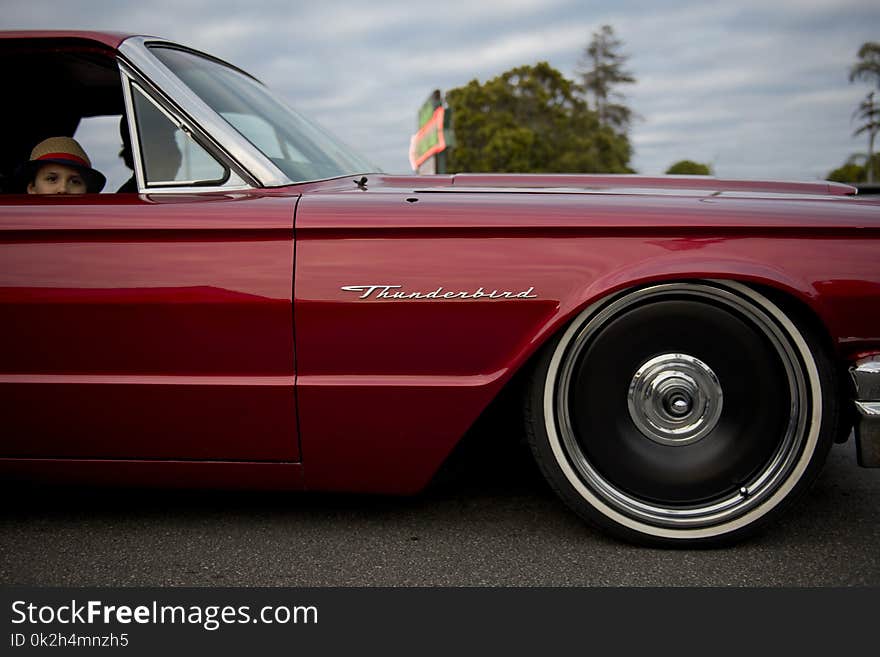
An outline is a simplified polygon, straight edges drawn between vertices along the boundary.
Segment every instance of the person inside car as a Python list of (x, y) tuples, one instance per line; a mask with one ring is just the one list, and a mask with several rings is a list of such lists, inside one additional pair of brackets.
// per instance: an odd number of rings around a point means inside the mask
[(119, 155), (128, 169), (132, 170), (132, 175), (124, 184), (117, 189), (117, 193), (136, 193), (138, 190), (134, 174), (134, 162), (130, 135), (126, 117), (122, 115), (119, 127), (122, 146)]
[(19, 179), (27, 181), (27, 194), (75, 194), (100, 192), (106, 182), (105, 176), (91, 167), (90, 159), (77, 141), (64, 135), (43, 140), (34, 147), (29, 160), (19, 168)]

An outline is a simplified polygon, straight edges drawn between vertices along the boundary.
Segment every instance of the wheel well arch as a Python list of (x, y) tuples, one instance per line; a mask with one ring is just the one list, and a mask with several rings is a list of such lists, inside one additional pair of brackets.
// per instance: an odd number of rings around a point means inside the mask
[(590, 305), (613, 297), (618, 294), (656, 284), (707, 281), (730, 282), (742, 284), (767, 297), (776, 304), (800, 326), (801, 321), (818, 336), (830, 359), (839, 361), (835, 346), (835, 342), (821, 313), (821, 299), (814, 288), (805, 282), (792, 278), (782, 271), (771, 267), (736, 260), (723, 263), (723, 267), (716, 265), (711, 268), (696, 264), (690, 271), (668, 270), (657, 273), (642, 273), (637, 270), (627, 270), (597, 279), (584, 291), (576, 303), (557, 320), (545, 340), (551, 339)]
[[(773, 279), (725, 274), (701, 276), (685, 275), (674, 275), (651, 277), (636, 281), (623, 282), (592, 295), (586, 295), (567, 312), (561, 315), (535, 344), (534, 348), (514, 370), (477, 418), (468, 432), (459, 440), (457, 449), (468, 448), (467, 443), (485, 439), (486, 435), (503, 437), (498, 443), (522, 441), (524, 437), (523, 423), (511, 422), (512, 418), (521, 418), (523, 411), (523, 404), (532, 378), (546, 350), (552, 350), (569, 325), (587, 307), (598, 302), (607, 301), (637, 289), (657, 284), (705, 281), (728, 281), (742, 284), (770, 299), (800, 328), (805, 327), (815, 336), (828, 357), (837, 367), (837, 387), (841, 400), (851, 395), (849, 377), (845, 375), (847, 365), (836, 357), (833, 338), (815, 308), (806, 300), (810, 297), (795, 286)], [(840, 430), (835, 441), (845, 442), (852, 424), (851, 418), (847, 415), (840, 418)]]
[(842, 399), (851, 396), (851, 385), (846, 374), (848, 364), (838, 356), (833, 338), (816, 307), (818, 303), (815, 295), (784, 277), (755, 276), (754, 272), (746, 274), (709, 274), (697, 276), (690, 274), (668, 274), (624, 281), (602, 288), (594, 283), (568, 311), (560, 315), (506, 382), (491, 403), (496, 404), (517, 396), (513, 390), (522, 389), (524, 379), (528, 379), (544, 351), (562, 335), (568, 326), (587, 307), (598, 302), (608, 301), (619, 295), (656, 284), (707, 281), (728, 281), (744, 285), (768, 298), (775, 304), (800, 328), (805, 328), (814, 335), (830, 360), (836, 365), (838, 393)]

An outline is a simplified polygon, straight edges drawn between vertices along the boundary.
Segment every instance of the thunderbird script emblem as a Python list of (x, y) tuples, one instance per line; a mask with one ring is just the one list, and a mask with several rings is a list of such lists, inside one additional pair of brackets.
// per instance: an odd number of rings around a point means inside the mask
[(531, 299), (539, 297), (534, 292), (534, 287), (519, 291), (493, 289), (490, 291), (481, 286), (472, 291), (462, 290), (447, 290), (443, 285), (432, 291), (402, 291), (402, 285), (349, 285), (340, 287), (343, 291), (360, 293), (359, 299), (379, 299), (398, 300), (421, 299), (447, 300), (454, 299)]

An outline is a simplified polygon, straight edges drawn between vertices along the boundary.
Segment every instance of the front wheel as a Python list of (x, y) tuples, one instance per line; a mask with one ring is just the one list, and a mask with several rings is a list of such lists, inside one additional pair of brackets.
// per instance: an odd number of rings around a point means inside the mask
[(658, 284), (622, 293), (587, 307), (543, 354), (532, 380), (526, 405), (529, 441), (542, 472), (561, 497), (581, 516), (625, 539), (647, 544), (684, 546), (730, 542), (750, 534), (774, 517), (818, 475), (832, 441), (837, 421), (834, 369), (815, 338), (768, 298), (743, 285), (725, 280)]

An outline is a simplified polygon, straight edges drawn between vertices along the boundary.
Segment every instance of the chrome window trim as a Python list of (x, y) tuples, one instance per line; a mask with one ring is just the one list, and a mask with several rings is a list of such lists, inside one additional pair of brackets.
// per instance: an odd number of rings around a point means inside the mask
[(139, 193), (144, 193), (145, 189), (145, 184), (138, 131), (134, 119), (135, 115), (130, 86), (134, 80), (126, 70), (126, 68), (121, 61), (119, 66), (125, 107), (125, 118), (128, 128), (134, 167), (134, 174), (137, 188)]
[[(195, 184), (199, 181), (182, 181), (177, 184), (155, 184), (151, 186), (146, 184), (136, 119), (132, 94), (132, 85), (137, 85), (141, 93), (175, 124), (194, 138), (193, 132), (185, 122), (171, 114), (152, 94), (148, 84), (124, 62), (119, 62), (126, 116), (131, 144), (135, 179), (139, 194), (168, 193), (185, 193), (215, 191), (237, 191), (250, 189), (259, 184), (255, 181), (251, 184), (242, 179), (237, 164), (222, 153), (213, 148), (208, 148), (208, 152), (226, 169), (226, 181), (218, 185)], [(208, 140), (209, 145), (213, 147), (213, 141)]]
[(143, 190), (139, 190), (139, 194), (144, 196), (163, 195), (190, 195), (196, 193), (228, 193), (251, 192), (254, 188), (248, 185), (231, 184), (222, 186), (209, 186), (205, 185), (193, 186), (173, 186), (149, 188)]
[[(186, 126), (196, 131), (236, 165), (231, 169), (238, 172), (245, 181), (251, 179), (258, 187), (276, 187), (294, 183), (276, 165), (213, 110), (150, 52), (148, 46), (154, 44), (184, 50), (217, 62), (216, 58), (171, 42), (155, 38), (139, 36), (128, 38), (119, 46), (118, 50), (133, 77), (148, 91), (154, 91), (170, 104), (181, 116)], [(192, 186), (191, 190), (204, 190), (203, 187)], [(131, 99), (127, 96), (126, 103), (128, 110)], [(139, 178), (138, 185), (141, 190), (143, 181)], [(181, 187), (168, 188), (179, 192)], [(149, 188), (151, 194), (156, 188)]]
[(190, 184), (186, 181), (176, 185), (157, 185), (153, 187), (139, 188), (138, 193), (146, 195), (159, 194), (185, 194), (209, 192), (229, 192), (248, 191), (254, 189), (254, 187), (245, 183), (233, 173), (231, 173), (228, 182), (222, 185)]
[[(235, 175), (230, 166), (225, 163), (208, 150), (205, 151), (223, 170), (223, 177), (201, 180), (197, 179), (187, 180), (161, 180), (150, 183), (145, 180), (145, 186), (149, 189), (169, 187), (199, 186), (199, 183), (211, 183), (210, 186), (221, 187)], [(154, 107), (189, 138), (193, 140), (199, 147), (203, 148), (201, 144), (195, 137), (192, 130), (185, 123), (175, 116), (154, 99), (139, 81), (130, 80), (128, 90), (134, 107), (134, 92), (141, 94), (147, 102)], [(145, 167), (141, 161), (141, 170), (146, 176)], [(137, 113), (131, 115), (137, 124)], [(142, 154), (139, 149), (138, 156)]]

